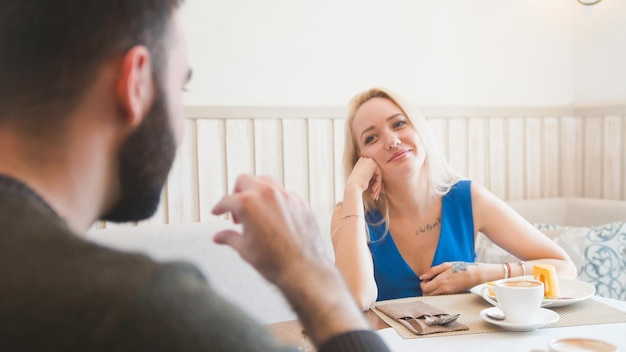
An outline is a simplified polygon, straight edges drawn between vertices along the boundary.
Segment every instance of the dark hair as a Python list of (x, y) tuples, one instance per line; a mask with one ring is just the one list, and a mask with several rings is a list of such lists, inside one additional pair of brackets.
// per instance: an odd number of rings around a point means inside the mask
[(104, 62), (124, 53), (135, 45), (145, 45), (151, 53), (153, 76), (157, 76), (166, 63), (166, 49), (163, 40), (169, 31), (172, 13), (185, 0), (0, 0), (0, 124), (13, 117), (20, 117), (26, 123), (40, 125), (44, 122), (59, 123), (50, 119), (71, 112), (93, 80)]

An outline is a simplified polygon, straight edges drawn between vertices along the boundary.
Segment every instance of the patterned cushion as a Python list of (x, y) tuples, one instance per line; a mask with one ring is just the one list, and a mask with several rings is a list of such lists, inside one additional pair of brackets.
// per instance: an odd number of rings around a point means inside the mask
[(565, 233), (557, 238), (563, 242), (570, 236), (575, 238), (584, 233), (583, 241), (572, 239), (580, 243), (576, 250), (582, 254), (581, 261), (578, 265), (579, 270), (578, 279), (595, 284), (597, 295), (617, 299), (626, 300), (626, 222), (615, 222), (608, 224), (584, 228), (565, 228)]
[[(592, 283), (596, 288), (596, 293), (600, 296), (622, 300), (626, 300), (626, 222), (615, 222), (599, 226), (585, 227), (561, 226), (542, 224), (535, 224), (537, 228), (566, 250), (578, 269), (578, 279), (584, 281)], [(492, 243), (481, 234), (477, 242), (477, 260), (481, 262), (494, 262), (499, 263), (507, 261), (512, 262), (519, 260)]]

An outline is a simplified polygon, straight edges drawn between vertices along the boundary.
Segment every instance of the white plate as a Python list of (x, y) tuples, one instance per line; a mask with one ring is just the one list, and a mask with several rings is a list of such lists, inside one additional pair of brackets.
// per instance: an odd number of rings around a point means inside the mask
[[(595, 294), (595, 286), (589, 283), (580, 280), (564, 279), (559, 278), (559, 289), (562, 299), (554, 299), (544, 298), (541, 307), (550, 308), (565, 306), (586, 300)], [(478, 295), (482, 297), (482, 287), (487, 284), (480, 284), (470, 289), (470, 292)], [(526, 276), (526, 278), (532, 278), (532, 276)], [(492, 296), (492, 298), (496, 298)]]
[(530, 323), (511, 323), (504, 320), (496, 320), (491, 318), (487, 315), (488, 313), (497, 314), (497, 313), (502, 314), (501, 310), (496, 307), (492, 307), (481, 310), (480, 315), (482, 319), (490, 323), (498, 326), (507, 330), (516, 331), (532, 331), (558, 321), (560, 317), (558, 313), (548, 309), (540, 308)]

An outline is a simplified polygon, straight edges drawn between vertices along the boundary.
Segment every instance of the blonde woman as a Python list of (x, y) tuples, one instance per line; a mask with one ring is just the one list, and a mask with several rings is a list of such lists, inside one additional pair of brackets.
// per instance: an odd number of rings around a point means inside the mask
[[(352, 99), (346, 123), (346, 140), (344, 154), (344, 169), (346, 177), (343, 201), (335, 208), (331, 223), (332, 238), (337, 264), (360, 307), (366, 311), (374, 301), (413, 296), (447, 294), (463, 292), (480, 283), (532, 273), (534, 263), (554, 264), (560, 277), (572, 278), (576, 276), (576, 268), (566, 252), (536, 229), (501, 200), (479, 184), (463, 178), (448, 165), (426, 120), (402, 98), (386, 89), (374, 88), (358, 94)], [(477, 263), (474, 242), (479, 231), (483, 233), (495, 243), (523, 261), (512, 263)]]

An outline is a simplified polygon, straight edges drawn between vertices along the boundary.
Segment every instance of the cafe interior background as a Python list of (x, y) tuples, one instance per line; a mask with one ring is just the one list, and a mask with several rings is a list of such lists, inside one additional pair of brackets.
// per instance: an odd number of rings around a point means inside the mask
[[(223, 195), (231, 192), (238, 174), (268, 175), (305, 199), (315, 214), (330, 256), (329, 216), (343, 194), (342, 153), (347, 103), (354, 94), (374, 86), (385, 86), (406, 98), (427, 118), (453, 167), (506, 201), (547, 200), (558, 198), (568, 205), (572, 197), (626, 200), (626, 0), (603, 0), (587, 7), (576, 0), (329, 0), (307, 1), (279, 0), (187, 0), (181, 14), (187, 36), (193, 77), (185, 92), (186, 134), (162, 194), (161, 203), (154, 217), (138, 224), (96, 223), (87, 238), (114, 248), (143, 252), (161, 260), (187, 260), (197, 265), (218, 291), (260, 321), (267, 324), (296, 318), (278, 289), (267, 282), (231, 248), (214, 244), (211, 237), (218, 231), (235, 226), (228, 216), (212, 216), (211, 209)], [(555, 221), (551, 213), (564, 213), (551, 208), (540, 213)], [(618, 214), (625, 205), (608, 202)]]
[[(585, 5), (576, 0), (393, 0), (384, 2), (371, 0), (269, 1), (235, 0), (188, 0), (182, 10), (182, 20), (186, 31), (193, 77), (184, 96), (187, 119), (186, 137), (169, 178), (156, 216), (145, 223), (182, 223), (223, 220), (210, 214), (211, 207), (231, 189), (238, 173), (268, 175), (307, 200), (321, 223), (326, 223), (336, 202), (341, 200), (344, 178), (341, 165), (345, 116), (349, 99), (358, 92), (374, 86), (388, 87), (413, 103), (428, 118), (452, 165), (464, 175), (482, 184), (504, 200), (556, 197), (626, 198), (626, 0), (604, 0), (594, 5)], [(120, 226), (101, 222), (97, 227)]]

